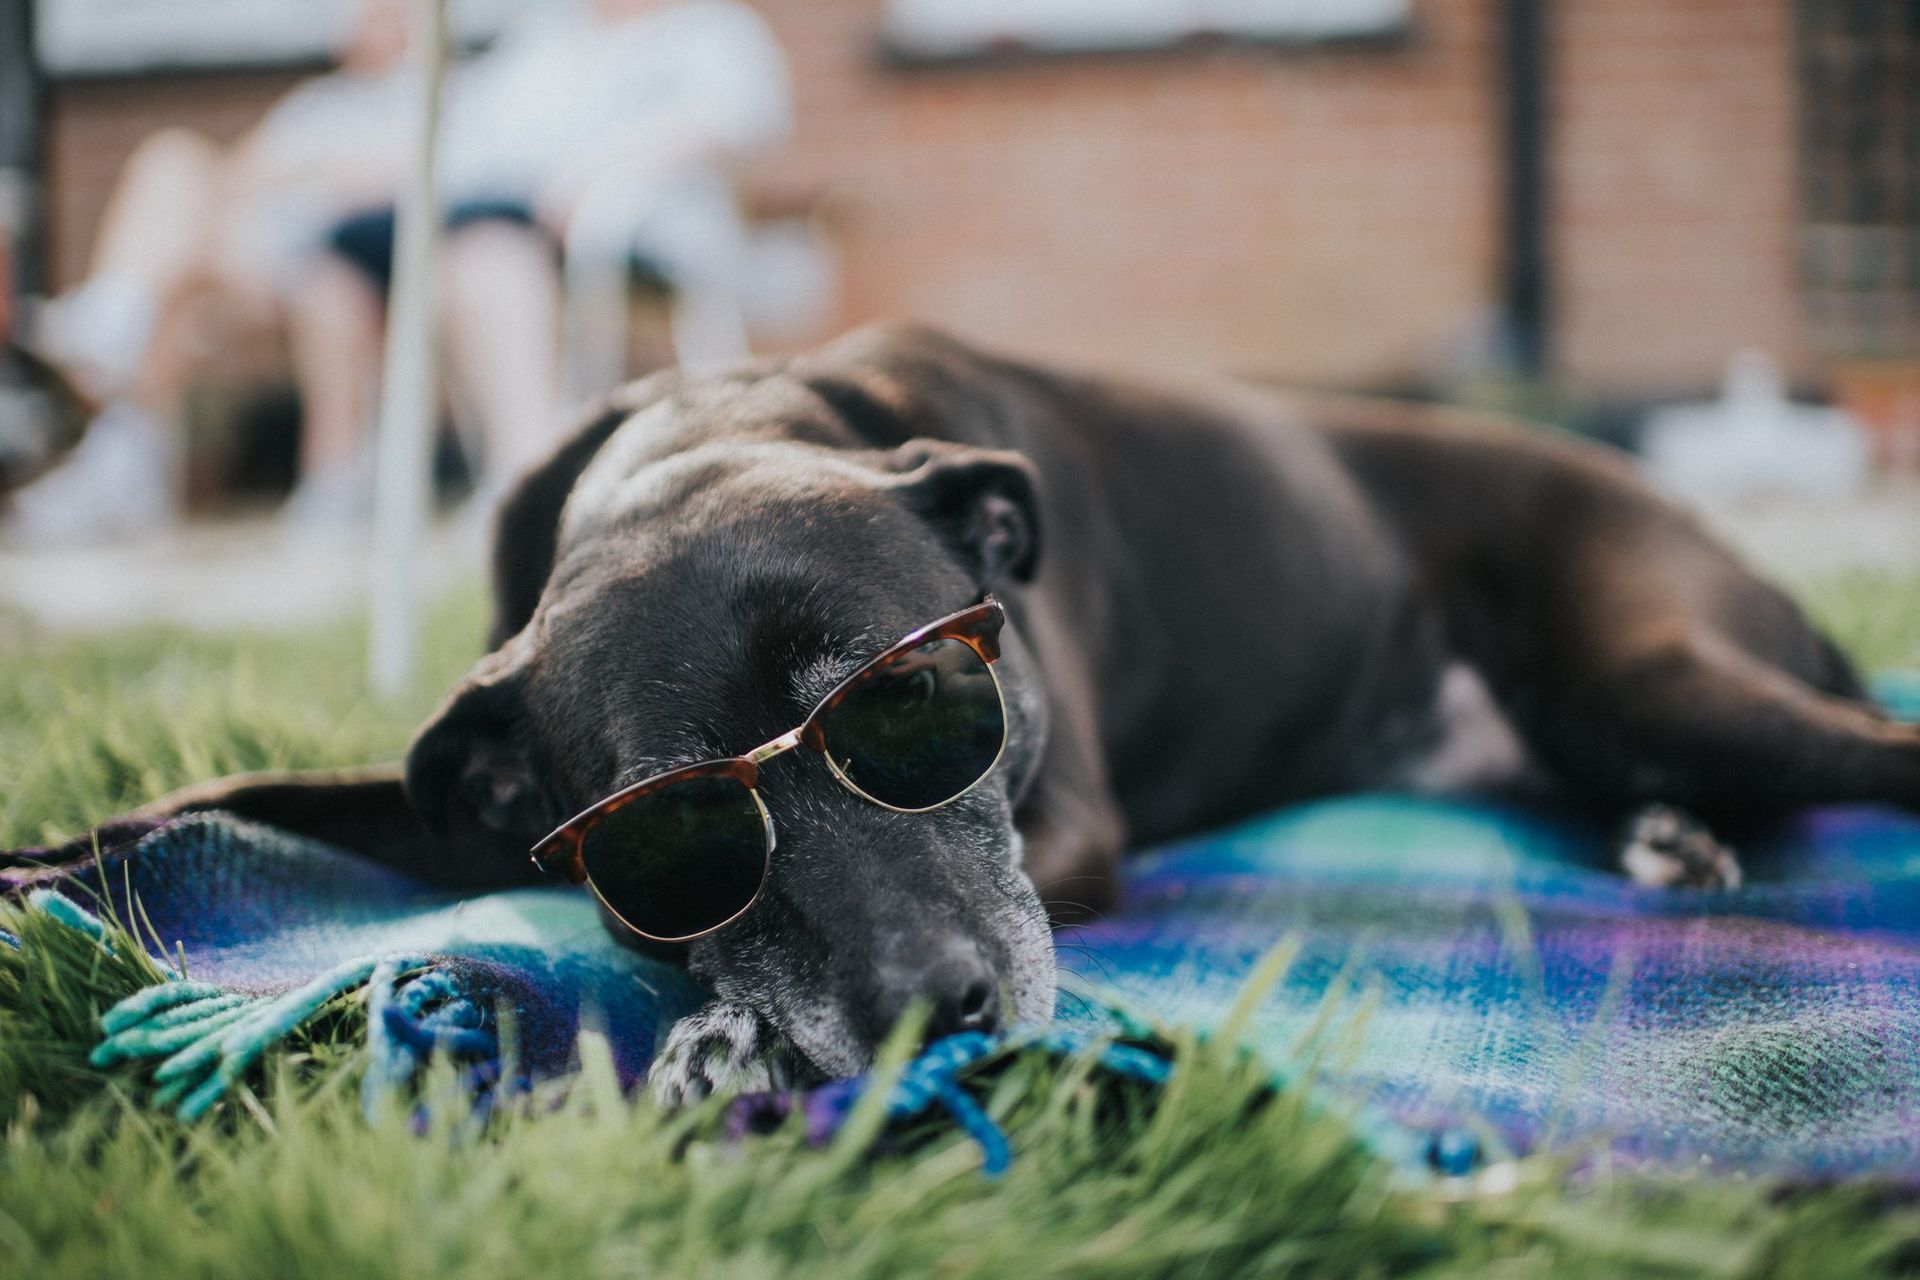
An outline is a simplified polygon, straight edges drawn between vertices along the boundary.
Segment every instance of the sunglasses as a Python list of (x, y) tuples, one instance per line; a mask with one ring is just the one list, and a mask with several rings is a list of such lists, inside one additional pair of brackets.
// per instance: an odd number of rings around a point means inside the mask
[(821, 754), (838, 783), (865, 801), (899, 813), (923, 813), (951, 804), (977, 786), (998, 764), (1007, 740), (1005, 702), (995, 669), (1005, 614), (991, 595), (982, 602), (916, 630), (850, 675), (826, 695), (799, 726), (737, 757), (705, 761), (653, 775), (607, 796), (569, 820), (532, 848), (535, 865), (587, 886), (618, 919), (646, 939), (667, 943), (688, 942), (726, 927), (753, 906), (765, 886), (776, 841), (772, 818), (757, 790), (762, 765), (803, 745)]

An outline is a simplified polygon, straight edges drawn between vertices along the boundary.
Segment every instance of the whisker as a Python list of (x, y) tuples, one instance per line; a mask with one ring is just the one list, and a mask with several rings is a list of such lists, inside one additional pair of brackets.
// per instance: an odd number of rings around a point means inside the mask
[(1096, 948), (1082, 944), (1056, 944), (1056, 951), (1068, 951), (1084, 957), (1096, 967), (1103, 978), (1111, 979), (1117, 971), (1116, 963), (1111, 956)]
[(1080, 1011), (1096, 1013), (1100, 1012), (1100, 1007), (1082, 993), (1063, 988), (1059, 993), (1060, 996), (1077, 1001), (1080, 1007)]

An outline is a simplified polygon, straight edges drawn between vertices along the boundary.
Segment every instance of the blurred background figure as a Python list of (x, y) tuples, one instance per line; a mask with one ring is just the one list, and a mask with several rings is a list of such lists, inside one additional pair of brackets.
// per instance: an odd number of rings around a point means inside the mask
[[(451, 0), (460, 50), (440, 142), (447, 214), (441, 493), (490, 495), (549, 441), (563, 406), (651, 368), (797, 351), (872, 318), (918, 317), (1005, 351), (1110, 368), (1230, 374), (1259, 381), (1504, 408), (1638, 452), (1751, 544), (1813, 566), (1920, 558), (1920, 35), (1911, 5), (1829, 0)], [(329, 528), (363, 502), (368, 433), (401, 125), (365, 126), (393, 70), (340, 31), (379, 20), (376, 0), (0, 0), (0, 169), (12, 173), (14, 293), (100, 298), (66, 367), (109, 412), (135, 424), (188, 423), (169, 436), (198, 535), (306, 480), (293, 508)], [(314, 135), (350, 163), (352, 183), (289, 188), (284, 252), (262, 253), (178, 196), (143, 235), (121, 236), (137, 173), (207, 171), (179, 131), (210, 139), (228, 171), (273, 132), (274, 105), (341, 49), (368, 106)], [(163, 259), (227, 281), (249, 254), (283, 265), (250, 271), (266, 307), (205, 306), (221, 290), (161, 288)], [(236, 227), (247, 224), (218, 182), (172, 178)], [(34, 566), (0, 548), (0, 600)]]
[[(684, 365), (713, 368), (748, 354), (745, 290), (749, 236), (731, 190), (731, 165), (791, 131), (787, 72), (777, 43), (753, 9), (734, 0), (647, 0), (531, 7), (448, 81), (439, 174), (445, 221), (439, 303), (448, 400), (466, 443), (483, 512), (516, 473), (547, 450), (564, 415), (560, 366), (563, 263), (572, 397), (610, 390), (630, 369), (629, 294), (636, 272), (648, 273), (668, 294), (672, 353)], [(302, 535), (352, 529), (366, 518), (371, 502), (370, 437), (396, 226), (394, 198), (414, 140), (405, 0), (357, 0), (335, 71), (292, 90), (239, 142), (224, 148), (180, 127), (154, 132), (130, 156), (111, 196), (84, 279), (38, 308), (31, 345), (102, 407), (65, 464), (15, 496), (7, 531), (18, 540), (41, 542), (142, 534), (171, 524), (177, 509), (178, 421), (209, 298), (259, 324), (284, 323), (300, 410), (297, 485), (284, 511), (288, 526)]]
[(520, 202), (558, 237), (564, 249), (570, 390), (578, 399), (605, 392), (629, 373), (628, 294), (635, 271), (650, 271), (669, 291), (673, 354), (683, 366), (710, 368), (740, 359), (749, 351), (744, 303), (749, 238), (731, 187), (736, 163), (787, 138), (792, 128), (787, 69), (778, 44), (757, 12), (736, 0), (594, 0), (534, 7), (465, 72), (448, 129), (443, 171), (448, 191)]
[(340, 50), (338, 69), (287, 92), (239, 141), (224, 147), (187, 128), (165, 127), (143, 137), (122, 168), (107, 202), (83, 279), (36, 309), (29, 338), (99, 409), (78, 444), (59, 466), (14, 497), (6, 532), (16, 539), (45, 542), (149, 533), (172, 524), (179, 508), (179, 418), (210, 305), (288, 327), (306, 415), (302, 473), (313, 486), (328, 487), (364, 412), (365, 353), (343, 350), (330, 332), (336, 312), (356, 305), (362, 313), (378, 301), (343, 299), (326, 251), (331, 229), (349, 210), (390, 199), (407, 153), (406, 21), (400, 0), (363, 0)]
[[(747, 235), (734, 204), (727, 168), (735, 159), (784, 136), (789, 127), (786, 72), (778, 47), (754, 10), (733, 0), (646, 0), (621, 6), (563, 3), (533, 7), (454, 74), (446, 91), (439, 171), (446, 229), (442, 255), (441, 334), (453, 420), (463, 426), (476, 472), (475, 515), (486, 516), (516, 474), (548, 452), (565, 417), (559, 361), (563, 266), (574, 401), (610, 390), (628, 375), (630, 279), (638, 268), (654, 272), (669, 292), (674, 354), (681, 364), (713, 367), (748, 354), (742, 297)], [(338, 526), (365, 514), (370, 492), (365, 436), (370, 420), (366, 393), (381, 350), (380, 304), (391, 284), (396, 218), (390, 198), (335, 225), (299, 316), (299, 341), (326, 359), (327, 370), (303, 381), (302, 480), (288, 511), (297, 528)]]

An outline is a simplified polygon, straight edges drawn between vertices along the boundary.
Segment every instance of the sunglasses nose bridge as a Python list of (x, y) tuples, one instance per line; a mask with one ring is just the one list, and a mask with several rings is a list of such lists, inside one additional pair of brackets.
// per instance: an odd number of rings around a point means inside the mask
[(801, 745), (803, 729), (796, 728), (747, 752), (743, 758), (757, 766), (764, 763)]

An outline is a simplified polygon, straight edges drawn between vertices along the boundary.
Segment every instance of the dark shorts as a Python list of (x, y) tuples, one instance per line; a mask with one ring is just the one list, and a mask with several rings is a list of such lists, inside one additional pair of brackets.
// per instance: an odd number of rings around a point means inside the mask
[[(397, 214), (391, 205), (365, 210), (342, 219), (326, 236), (326, 250), (358, 269), (384, 298), (391, 285)], [(509, 197), (459, 201), (445, 210), (445, 228), (450, 233), (481, 222), (503, 222), (536, 230), (540, 227), (529, 204)]]

